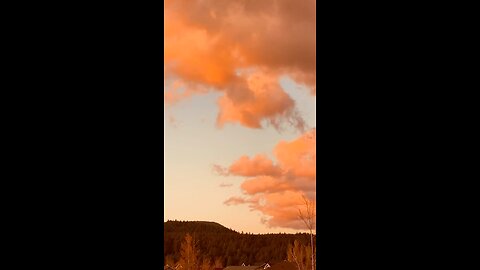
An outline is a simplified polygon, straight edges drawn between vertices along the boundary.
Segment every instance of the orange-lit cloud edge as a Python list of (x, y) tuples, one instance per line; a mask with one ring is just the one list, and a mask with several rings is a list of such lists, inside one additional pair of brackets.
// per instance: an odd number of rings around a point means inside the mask
[(265, 156), (243, 157), (227, 168), (217, 167), (225, 175), (237, 175), (247, 177), (241, 186), (245, 196), (231, 198), (224, 203), (228, 205), (243, 203), (248, 204), (252, 210), (258, 210), (266, 216), (263, 222), (272, 227), (303, 228), (297, 216), (302, 194), (314, 200), (316, 175), (315, 170), (315, 130), (310, 130), (298, 112), (294, 100), (279, 86), (279, 77), (286, 75), (309, 88), (312, 95), (316, 94), (316, 72), (315, 0), (298, 1), (284, 0), (260, 1), (254, 0), (210, 1), (188, 0), (165, 0), (165, 7), (165, 90), (164, 101), (168, 106), (193, 95), (214, 91), (223, 93), (217, 101), (219, 109), (216, 124), (220, 128), (227, 123), (236, 123), (248, 128), (261, 129), (267, 124), (279, 129), (289, 125), (304, 134), (292, 142), (280, 142), (274, 149), (276, 164)]
[(312, 129), (293, 141), (282, 141), (277, 144), (273, 152), (277, 161), (276, 164), (264, 155), (257, 155), (251, 158), (245, 156), (241, 157), (227, 168), (217, 165), (213, 168), (219, 173), (225, 176), (241, 176), (246, 178), (241, 185), (243, 197), (234, 196), (223, 202), (227, 205), (247, 204), (251, 210), (260, 211), (266, 217), (261, 221), (270, 227), (283, 227), (297, 229), (305, 229), (305, 225), (299, 218), (299, 210), (305, 211), (303, 197), (315, 202), (316, 182), (316, 130)]

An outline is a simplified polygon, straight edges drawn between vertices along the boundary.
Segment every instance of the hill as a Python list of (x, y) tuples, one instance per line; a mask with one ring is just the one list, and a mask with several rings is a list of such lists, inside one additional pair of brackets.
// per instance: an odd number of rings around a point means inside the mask
[(164, 223), (164, 253), (165, 259), (173, 260), (177, 262), (180, 256), (180, 245), (184, 238), (186, 233), (190, 233), (197, 240), (201, 259), (205, 257), (214, 259), (218, 257), (222, 260), (223, 266), (233, 265), (250, 264), (255, 264), (259, 262), (265, 262), (274, 263), (282, 261), (286, 259), (287, 246), (297, 240), (303, 244), (308, 246), (310, 237), (307, 233), (289, 234), (258, 234), (240, 233), (214, 222), (200, 221), (168, 221)]
[(238, 233), (235, 231), (227, 228), (222, 225), (215, 222), (203, 221), (168, 221), (164, 223), (164, 232), (181, 233), (187, 233), (187, 232), (192, 234), (196, 232), (203, 233), (208, 233), (212, 232), (217, 233)]

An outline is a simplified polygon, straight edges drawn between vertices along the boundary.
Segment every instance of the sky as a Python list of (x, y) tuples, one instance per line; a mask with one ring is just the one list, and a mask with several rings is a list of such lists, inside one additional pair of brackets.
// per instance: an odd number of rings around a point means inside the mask
[(166, 0), (165, 4), (164, 91), (165, 128), (164, 179), (164, 220), (193, 220), (214, 221), (234, 230), (253, 233), (295, 232), (304, 231), (305, 227), (298, 218), (298, 209), (302, 208), (302, 196), (315, 201), (316, 185), (316, 130), (315, 107), (316, 103), (315, 46), (315, 1), (308, 0), (300, 1), (276, 0), (263, 1), (243, 0), (219, 1), (210, 0), (172, 1)]

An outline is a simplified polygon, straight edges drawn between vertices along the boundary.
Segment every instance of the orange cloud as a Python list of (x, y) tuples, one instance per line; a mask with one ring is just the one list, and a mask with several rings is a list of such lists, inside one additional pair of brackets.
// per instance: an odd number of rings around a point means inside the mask
[(278, 144), (275, 149), (275, 155), (282, 167), (295, 177), (303, 177), (308, 178), (313, 181), (315, 181), (316, 171), (316, 163), (315, 132), (312, 132), (305, 135), (301, 138), (291, 142), (287, 142), (283, 141)]
[(269, 176), (257, 176), (259, 177), (252, 178), (245, 180), (241, 186), (242, 190), (247, 194), (253, 195), (259, 193), (272, 193), (292, 189), (292, 186), (286, 181), (282, 181), (277, 178)]
[(238, 160), (230, 166), (228, 170), (230, 174), (241, 176), (252, 176), (263, 175), (276, 176), (281, 174), (281, 169), (273, 164), (273, 162), (264, 155), (256, 155), (251, 159), (247, 156), (243, 156)]
[(304, 225), (298, 217), (298, 210), (303, 209), (304, 205), (303, 196), (315, 202), (316, 184), (316, 130), (314, 129), (291, 141), (282, 141), (277, 144), (273, 152), (277, 161), (277, 164), (263, 155), (258, 155), (251, 158), (244, 156), (239, 159), (226, 169), (219, 166), (222, 170), (224, 176), (231, 175), (242, 176), (247, 177), (241, 185), (241, 188), (245, 196), (229, 198), (224, 204), (229, 205), (247, 204), (254, 211), (259, 211), (265, 216), (262, 220), (265, 224), (271, 227), (282, 227), (298, 229), (305, 229)]
[(254, 197), (248, 198), (237, 197), (235, 196), (230, 198), (224, 202), (227, 205), (235, 205), (247, 203), (251, 203), (256, 204), (258, 203), (258, 199)]
[(297, 229), (305, 229), (305, 224), (299, 218), (299, 209), (304, 210), (303, 192), (296, 190), (289, 190), (289, 191), (267, 194), (264, 195), (265, 205), (251, 204), (254, 209), (262, 212), (266, 216), (261, 221), (270, 227), (283, 227)]
[(311, 93), (315, 95), (316, 71), (315, 0), (296, 1), (286, 0), (261, 1), (255, 0), (204, 1), (196, 0), (166, 0), (165, 5), (165, 41), (164, 54), (165, 78), (187, 85), (188, 89), (184, 94), (179, 94), (174, 85), (167, 85), (165, 92), (165, 102), (171, 103), (202, 90), (224, 92), (218, 101), (220, 111), (216, 123), (220, 127), (227, 123), (238, 123), (249, 128), (260, 128), (269, 123), (278, 129), (283, 124), (289, 124), (303, 131), (305, 125), (295, 109), (295, 103), (278, 84), (279, 76), (288, 75), (298, 82), (305, 85), (311, 89)]

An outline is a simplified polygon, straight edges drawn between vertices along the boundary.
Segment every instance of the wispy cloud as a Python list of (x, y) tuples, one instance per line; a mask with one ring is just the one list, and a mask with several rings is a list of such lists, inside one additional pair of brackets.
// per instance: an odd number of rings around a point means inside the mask
[(213, 163), (212, 168), (213, 173), (214, 173), (221, 176), (228, 176), (229, 174), (228, 169), (225, 168), (220, 165), (216, 164), (214, 164)]

